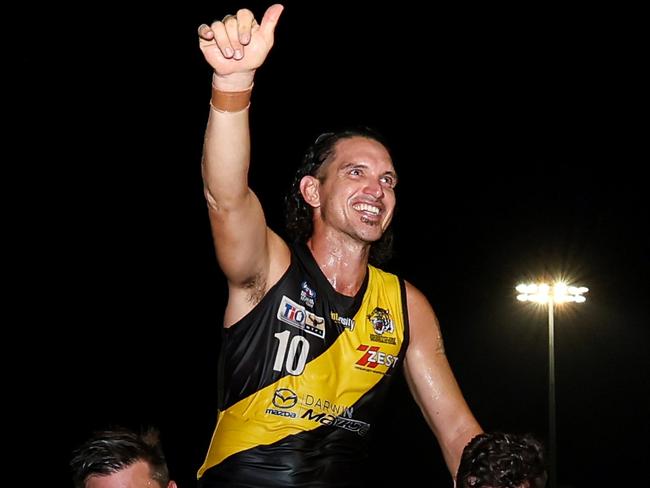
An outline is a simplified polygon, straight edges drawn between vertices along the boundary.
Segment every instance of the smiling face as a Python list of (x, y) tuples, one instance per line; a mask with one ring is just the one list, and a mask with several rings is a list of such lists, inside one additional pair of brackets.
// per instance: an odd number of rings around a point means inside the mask
[(305, 199), (314, 209), (314, 230), (325, 229), (338, 231), (356, 240), (366, 243), (372, 243), (380, 238), (391, 222), (396, 202), (394, 189), (397, 182), (397, 178), (391, 158), (386, 148), (379, 142), (368, 138), (356, 136), (337, 141), (332, 159), (324, 163), (318, 174), (318, 179), (308, 176), (304, 178), (301, 187)]

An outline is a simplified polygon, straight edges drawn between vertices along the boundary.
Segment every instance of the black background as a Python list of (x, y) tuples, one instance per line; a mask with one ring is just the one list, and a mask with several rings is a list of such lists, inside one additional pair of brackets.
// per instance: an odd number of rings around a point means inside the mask
[[(568, 306), (556, 313), (556, 360), (559, 481), (567, 487), (628, 486), (647, 455), (648, 221), (644, 176), (648, 158), (640, 137), (647, 139), (640, 94), (642, 66), (635, 12), (555, 7), (543, 3), (517, 7), (429, 6), (425, 13), (416, 1), (381, 7), (374, 4), (288, 1), (276, 32), (276, 45), (256, 78), (251, 110), (253, 146), (251, 184), (265, 205), (270, 226), (282, 231), (282, 198), (305, 147), (322, 131), (343, 125), (368, 124), (388, 136), (399, 174), (396, 255), (386, 269), (400, 274), (426, 293), (439, 316), (449, 359), (470, 406), (485, 429), (528, 431), (547, 437), (547, 313), (515, 301), (514, 284), (543, 275), (563, 276), (590, 288), (585, 304)], [(26, 298), (19, 329), (29, 333), (28, 351), (38, 374), (20, 384), (44, 411), (32, 424), (50, 454), (56, 486), (66, 486), (69, 451), (94, 429), (120, 424), (135, 427), (152, 424), (160, 427), (173, 477), (188, 488), (207, 448), (216, 416), (215, 366), (226, 287), (214, 259), (200, 175), (200, 155), (210, 93), (210, 70), (197, 47), (196, 27), (245, 5), (228, 1), (164, 7), (101, 4), (69, 10), (58, 5), (37, 12), (31, 35), (20, 37), (21, 86), (27, 96), (17, 121), (26, 131), (20, 140), (22, 168), (19, 227), (28, 256), (14, 287)], [(383, 486), (425, 479), (427, 486), (452, 486), (437, 445), (401, 382), (386, 407), (384, 427), (377, 430), (368, 485)], [(267, 3), (248, 3), (260, 19)]]

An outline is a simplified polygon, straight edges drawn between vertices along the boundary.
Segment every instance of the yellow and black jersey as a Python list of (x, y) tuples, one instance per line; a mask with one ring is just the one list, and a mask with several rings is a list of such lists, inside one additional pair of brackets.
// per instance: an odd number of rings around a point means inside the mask
[(240, 321), (224, 331), (218, 376), (219, 408), (217, 423), (205, 461), (198, 473), (201, 487), (348, 487), (359, 486), (368, 449), (368, 434), (392, 378), (403, 359), (408, 341), (408, 322), (404, 284), (398, 277), (369, 266), (363, 285), (356, 296), (348, 297), (337, 293), (325, 277), (305, 245), (292, 247), (291, 263), (285, 274), (252, 311)]

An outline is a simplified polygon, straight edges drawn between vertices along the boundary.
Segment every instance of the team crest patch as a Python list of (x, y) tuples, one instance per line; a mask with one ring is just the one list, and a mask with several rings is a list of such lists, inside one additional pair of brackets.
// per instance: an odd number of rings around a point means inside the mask
[(396, 337), (392, 336), (394, 332), (394, 324), (390, 316), (390, 312), (377, 306), (368, 317), (373, 326), (374, 334), (370, 333), (370, 341), (395, 345), (397, 341)]
[(376, 307), (371, 314), (367, 316), (371, 323), (376, 334), (381, 335), (385, 333), (389, 333), (389, 334), (394, 332), (394, 325), (392, 320), (390, 317), (390, 313), (388, 310), (378, 307)]

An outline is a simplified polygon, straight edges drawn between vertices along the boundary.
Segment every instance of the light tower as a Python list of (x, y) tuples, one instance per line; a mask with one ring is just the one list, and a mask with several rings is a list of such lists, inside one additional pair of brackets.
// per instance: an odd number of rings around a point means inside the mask
[(549, 488), (557, 488), (557, 480), (556, 423), (555, 390), (555, 364), (554, 341), (554, 308), (558, 305), (569, 302), (582, 303), (587, 299), (583, 296), (589, 289), (583, 286), (578, 287), (561, 282), (557, 282), (553, 284), (541, 283), (518, 284), (516, 288), (518, 300), (524, 302), (528, 301), (548, 306), (548, 337), (549, 345), (548, 349), (549, 375), (548, 392), (549, 466)]

